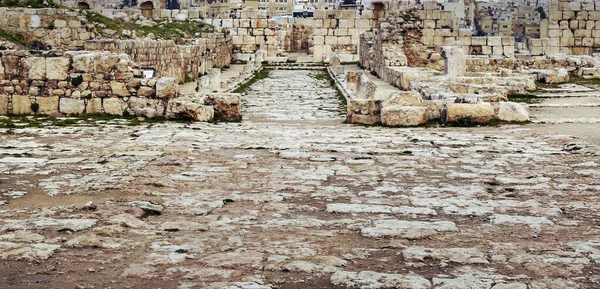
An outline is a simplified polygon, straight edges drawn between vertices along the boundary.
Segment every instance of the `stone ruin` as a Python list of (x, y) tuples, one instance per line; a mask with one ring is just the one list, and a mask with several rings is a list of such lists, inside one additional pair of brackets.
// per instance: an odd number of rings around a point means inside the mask
[[(348, 99), (348, 122), (391, 125), (419, 125), (431, 120), (451, 122), (462, 117), (474, 119), (480, 124), (495, 118), (502, 121), (528, 121), (529, 117), (522, 105), (507, 102), (509, 94), (523, 93), (536, 88), (535, 81), (556, 83), (568, 81), (568, 74), (591, 78), (600, 76), (598, 60), (590, 55), (595, 51), (596, 18), (598, 1), (554, 1), (550, 3), (547, 38), (530, 40), (530, 55), (515, 57), (515, 39), (511, 37), (477, 37), (468, 29), (461, 28), (454, 12), (444, 10), (434, 1), (383, 1), (383, 11), (378, 3), (369, 3), (360, 10), (314, 10), (314, 18), (267, 19), (265, 12), (251, 9), (238, 10), (232, 18), (202, 19), (205, 23), (216, 26), (217, 32), (204, 34), (181, 45), (168, 41), (145, 39), (120, 40), (106, 39), (82, 13), (67, 9), (44, 9), (0, 8), (0, 28), (20, 33), (58, 52), (44, 57), (9, 50), (1, 53), (2, 113), (53, 113), (70, 114), (99, 113), (175, 117), (187, 115), (196, 120), (207, 120), (217, 117), (202, 106), (212, 103), (230, 103), (233, 110), (239, 110), (239, 97), (218, 94), (229, 90), (247, 78), (221, 79), (219, 68), (228, 66), (232, 60), (248, 63), (243, 69), (243, 75), (251, 75), (263, 62), (282, 63), (291, 61), (288, 55), (292, 52), (307, 53), (292, 60), (298, 63), (330, 63), (332, 75), (343, 76), (341, 88)], [(92, 59), (118, 59), (119, 66), (100, 68), (80, 68), (76, 66), (83, 54)], [(183, 99), (176, 85), (192, 79), (210, 97), (186, 95)], [(369, 73), (407, 93), (383, 95), (369, 78)], [(357, 61), (366, 72), (349, 72), (345, 77), (342, 63)], [(141, 79), (140, 69), (155, 69), (157, 79)], [(186, 104), (197, 113), (170, 112), (168, 108), (181, 109)], [(55, 61), (67, 65), (56, 71), (49, 71)], [(175, 93), (163, 94), (163, 83), (167, 83)], [(583, 54), (578, 57), (569, 57), (556, 53)], [(179, 21), (172, 10), (168, 19)], [(225, 113), (240, 120), (239, 113)], [(30, 108), (35, 103), (42, 108), (35, 111)], [(158, 18), (168, 14), (158, 11)], [(61, 78), (53, 76), (61, 70)], [(82, 50), (88, 52), (67, 52), (72, 50)], [(80, 77), (85, 84), (78, 84)]]

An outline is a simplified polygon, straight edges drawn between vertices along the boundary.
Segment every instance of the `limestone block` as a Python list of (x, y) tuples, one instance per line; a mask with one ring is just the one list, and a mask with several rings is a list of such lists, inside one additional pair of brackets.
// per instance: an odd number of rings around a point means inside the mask
[(514, 37), (503, 37), (501, 38), (502, 46), (514, 46), (515, 42), (515, 41)]
[(432, 37), (430, 38), (434, 37), (434, 31), (436, 30), (432, 29), (423, 29), (422, 34), (423, 32), (423, 37), (429, 37), (427, 38)]
[(59, 104), (60, 109), (60, 113), (70, 115), (76, 115), (83, 114), (85, 109), (85, 103), (83, 99), (82, 99), (61, 98)]
[(29, 79), (34, 80), (40, 80), (45, 79), (46, 75), (46, 59), (42, 57), (27, 57), (22, 60), (23, 67), (26, 72)]
[(68, 23), (68, 27), (73, 28), (80, 28), (82, 26), (80, 21), (78, 20), (69, 20)]
[(510, 58), (514, 57), (514, 53), (515, 49), (514, 46), (504, 46), (503, 48), (503, 52), (504, 56)]
[(557, 29), (556, 30), (552, 29), (554, 30), (549, 30), (548, 33), (548, 37), (551, 38), (556, 38), (560, 37), (561, 33), (561, 31)]
[(9, 96), (4, 94), (0, 94), (0, 114), (7, 114), (8, 112), (8, 108)]
[(595, 10), (595, 6), (593, 1), (590, 1), (586, 2), (581, 2), (581, 10), (586, 11), (593, 11)]
[[(130, 97), (128, 105), (128, 112), (137, 116), (149, 117), (150, 118), (163, 116), (163, 113), (165, 109), (164, 105), (162, 100), (158, 99), (153, 99), (134, 97)], [(106, 111), (106, 105), (105, 108)]]
[(502, 44), (502, 38), (500, 37), (488, 37), (487, 41), (487, 45), (490, 46), (501, 46)]
[(116, 81), (111, 81), (110, 84), (111, 92), (112, 90), (112, 95), (116, 96), (127, 97), (125, 96), (130, 96), (131, 94), (127, 88), (125, 83)]
[(388, 97), (382, 102), (381, 106), (382, 108), (386, 107), (397, 106), (423, 106), (423, 99), (421, 95), (416, 91), (398, 91), (390, 93)]
[(156, 86), (156, 96), (160, 98), (172, 98), (177, 96), (178, 90), (178, 83), (176, 78), (161, 78), (157, 81)]
[(459, 32), (459, 36), (462, 37), (472, 37), (472, 31), (469, 29), (460, 29)]
[(339, 28), (354, 28), (354, 18), (349, 18), (347, 19), (339, 19)]
[(102, 99), (100, 98), (92, 98), (87, 100), (86, 101), (86, 106), (85, 113), (88, 114), (101, 114), (102, 112)]
[(551, 47), (547, 47), (546, 50), (546, 55), (552, 56), (560, 53), (560, 47), (558, 46), (555, 46)]
[(574, 36), (576, 38), (591, 37), (591, 30), (579, 29), (575, 31)]
[(33, 112), (31, 109), (31, 101), (29, 97), (28, 96), (20, 95), (13, 95), (12, 98), (12, 103), (13, 113), (16, 114), (33, 114)]
[(452, 46), (456, 45), (456, 38), (454, 37), (443, 37), (443, 41), (442, 45), (447, 46)]
[(37, 97), (35, 101), (39, 105), (38, 114), (49, 115), (57, 113), (59, 108), (59, 97), (57, 96), (51, 96), (47, 97)]
[(189, 98), (177, 98), (173, 99), (170, 99), (167, 106), (166, 114), (166, 118), (171, 119), (190, 119), (196, 121), (211, 121), (214, 117), (214, 108), (211, 106), (207, 106), (203, 104), (198, 103)]
[(569, 82), (569, 74), (566, 68), (561, 68), (557, 70), (550, 70), (542, 71), (538, 77), (539, 79), (545, 83), (550, 84), (554, 84), (565, 83)]
[(223, 19), (221, 25), (222, 27), (227, 28), (233, 28), (233, 19)]
[(65, 20), (57, 19), (55, 21), (54, 19), (54, 24), (53, 24), (55, 28), (62, 28), (67, 27), (67, 22)]
[(526, 108), (522, 105), (518, 103), (510, 102), (498, 102), (499, 107), (497, 117), (501, 121), (522, 122), (526, 122), (530, 121), (529, 113)]
[(579, 29), (579, 21), (577, 20), (571, 20), (569, 23), (569, 29), (571, 30), (575, 30)]
[(314, 36), (313, 39), (313, 44), (316, 45), (321, 45), (325, 44), (325, 37), (323, 36)]
[(581, 3), (579, 2), (569, 2), (561, 1), (559, 5), (560, 5), (560, 10), (563, 11), (580, 11), (581, 9)]
[(155, 95), (155, 91), (153, 88), (144, 86), (142, 87), (140, 87), (137, 92), (137, 96), (142, 97), (151, 97), (154, 93)]
[(423, 2), (423, 6), (424, 10), (436, 10), (438, 9), (438, 5), (436, 1), (430, 1), (428, 0)]
[(74, 55), (72, 59), (73, 59), (73, 68), (75, 72), (88, 72), (86, 73), (94, 72), (94, 61), (93, 59), (94, 55), (90, 53), (88, 54), (84, 54)]
[(34, 28), (39, 28), (41, 24), (41, 19), (39, 15), (31, 15), (29, 19), (29, 27)]
[(395, 106), (383, 107), (381, 110), (381, 121), (383, 125), (392, 126), (415, 126), (423, 124), (428, 121), (428, 108), (425, 106), (404, 106), (399, 105)]
[(594, 21), (587, 21), (586, 24), (585, 30), (587, 30), (592, 31), (595, 27), (596, 22)]
[(496, 115), (494, 107), (489, 103), (472, 104), (464, 103), (448, 103), (447, 105), (446, 122), (455, 122), (461, 119), (470, 119), (476, 123), (487, 123), (495, 117)]
[(70, 58), (54, 57), (51, 58), (46, 58), (46, 75), (49, 80), (66, 80), (68, 76), (68, 71), (70, 67)]
[(347, 36), (343, 37), (337, 37), (337, 44), (340, 45), (348, 45), (352, 44), (351, 37)]
[(494, 46), (492, 47), (493, 51), (492, 50), (493, 55), (502, 55), (504, 54), (504, 50), (502, 46)]
[(241, 104), (240, 96), (237, 94), (212, 94), (207, 96), (204, 100), (204, 104), (207, 105), (212, 106), (214, 111), (214, 118), (217, 120), (236, 121), (240, 121), (242, 117), (240, 108)]
[(325, 44), (330, 45), (337, 45), (338, 43), (338, 37), (332, 36), (326, 36), (325, 39)]
[(534, 56), (540, 56), (544, 54), (544, 50), (543, 47), (531, 47), (530, 50), (531, 55)]
[(471, 41), (473, 46), (483, 46), (487, 45), (487, 37), (472, 37)]
[(456, 44), (460, 46), (470, 46), (471, 44), (471, 37), (458, 37), (456, 40)]
[(105, 113), (110, 115), (114, 115), (121, 116), (127, 107), (127, 104), (122, 99), (118, 98), (104, 98), (103, 101), (102, 105)]
[(594, 39), (590, 37), (587, 37), (582, 39), (582, 46), (587, 47), (593, 47), (594, 43)]
[(464, 51), (460, 48), (452, 46), (444, 46), (441, 53), (443, 58), (445, 59), (445, 75), (452, 77), (460, 77), (465, 75), (466, 71), (466, 59)]

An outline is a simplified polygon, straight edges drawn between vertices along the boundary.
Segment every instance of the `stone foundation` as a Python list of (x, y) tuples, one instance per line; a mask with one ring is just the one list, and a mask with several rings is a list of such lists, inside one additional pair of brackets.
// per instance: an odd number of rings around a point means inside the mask
[(216, 117), (221, 120), (237, 121), (241, 119), (239, 111), (239, 95), (229, 95), (179, 96), (178, 81), (174, 78), (141, 78), (141, 72), (138, 65), (133, 62), (128, 55), (105, 52), (69, 52), (62, 56), (50, 57), (32, 56), (25, 52), (15, 51), (0, 51), (0, 114), (33, 114), (56, 115), (106, 114), (119, 116), (127, 114), (146, 117), (186, 118), (203, 121), (211, 120)]
[(232, 44), (230, 37), (220, 33), (205, 33), (203, 37), (197, 40), (198, 43), (193, 45), (176, 45), (173, 41), (151, 40), (109, 40), (87, 41), (85, 44), (85, 49), (91, 51), (110, 51), (116, 53), (124, 53), (130, 56), (132, 60), (142, 67), (155, 69), (158, 77), (172, 77), (177, 79), (180, 83), (184, 82), (186, 74), (192, 79), (196, 79), (200, 76), (208, 72), (212, 67), (222, 67), (231, 63)]

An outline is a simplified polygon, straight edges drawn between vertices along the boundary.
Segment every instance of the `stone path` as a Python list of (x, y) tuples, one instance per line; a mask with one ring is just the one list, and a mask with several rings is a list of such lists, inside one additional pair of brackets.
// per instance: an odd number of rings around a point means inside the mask
[(242, 123), (161, 123), (130, 126), (128, 121), (111, 120), (57, 127), (2, 129), (0, 141), (0, 288), (149, 288), (198, 288), (598, 288), (600, 252), (599, 221), (600, 164), (597, 147), (565, 135), (547, 135), (535, 125), (461, 129), (364, 127), (343, 124), (334, 91), (307, 71), (273, 71), (270, 78), (257, 82), (245, 97), (246, 117)]

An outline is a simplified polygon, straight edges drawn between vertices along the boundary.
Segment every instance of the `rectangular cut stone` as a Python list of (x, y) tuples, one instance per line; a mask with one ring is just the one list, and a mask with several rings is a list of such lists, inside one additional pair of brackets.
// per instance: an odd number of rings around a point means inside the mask
[(70, 67), (70, 58), (54, 57), (56, 58), (46, 58), (46, 75), (49, 80), (66, 80), (68, 76), (68, 71)]
[(28, 78), (32, 80), (41, 80), (46, 78), (46, 59), (42, 57), (26, 57), (28, 58), (23, 58), (22, 63), (24, 68), (27, 73)]
[(37, 97), (35, 102), (39, 104), (38, 114), (49, 115), (53, 114), (58, 112), (59, 107), (59, 97), (57, 96), (52, 96), (48, 97)]
[(8, 108), (9, 96), (4, 94), (0, 94), (0, 114), (7, 114), (8, 112)]
[(12, 106), (13, 112), (11, 113), (18, 114), (33, 114), (33, 112), (31, 108), (31, 101), (29, 97), (30, 96), (18, 95), (13, 95), (12, 98)]
[(76, 115), (83, 114), (85, 109), (85, 103), (83, 99), (79, 99), (61, 98), (59, 102), (60, 108), (60, 113), (70, 115)]
[(501, 37), (488, 37), (487, 41), (487, 45), (490, 46), (500, 46), (502, 45), (502, 41)]

